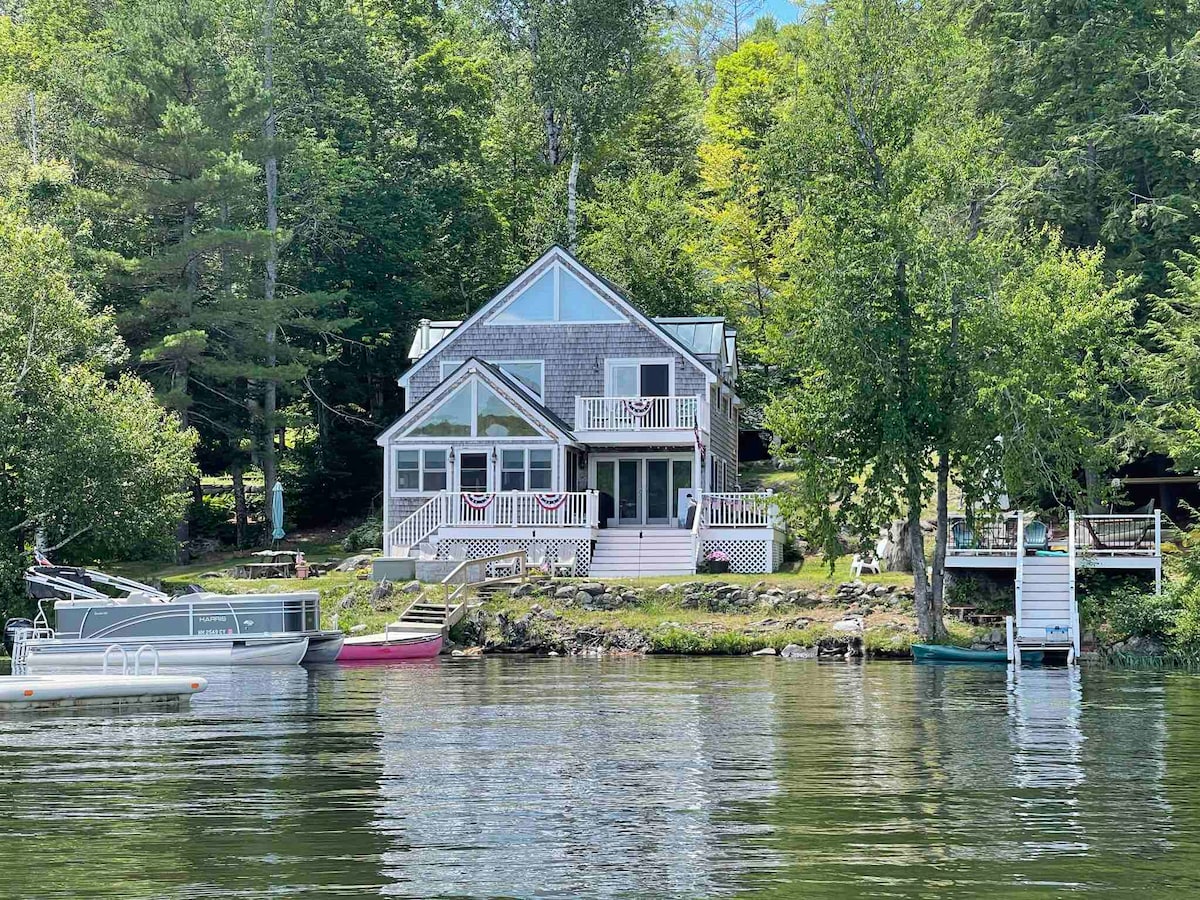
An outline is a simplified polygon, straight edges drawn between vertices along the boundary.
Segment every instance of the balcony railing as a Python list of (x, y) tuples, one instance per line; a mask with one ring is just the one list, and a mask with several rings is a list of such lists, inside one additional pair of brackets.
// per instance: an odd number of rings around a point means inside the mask
[(690, 430), (701, 424), (701, 398), (697, 396), (670, 396), (666, 397), (579, 397), (576, 402), (575, 431), (636, 431), (683, 429)]

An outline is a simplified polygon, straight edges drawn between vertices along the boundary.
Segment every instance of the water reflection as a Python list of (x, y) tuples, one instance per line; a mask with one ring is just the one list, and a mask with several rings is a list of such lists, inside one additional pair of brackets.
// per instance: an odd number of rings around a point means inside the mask
[(1190, 896), (1200, 894), (1200, 682), (1191, 676), (1029, 669), (1010, 681), (1000, 667), (649, 658), (620, 660), (514, 659), (454, 660), (405, 667), (216, 673), (209, 691), (179, 712), (0, 719), (0, 821), (6, 850), (0, 897), (336, 897), (708, 897), (747, 895), (787, 898), (929, 897)]
[(770, 852), (742, 852), (743, 839), (757, 827), (739, 817), (738, 808), (773, 794), (774, 745), (768, 686), (758, 678), (714, 679), (709, 663), (688, 667), (634, 659), (606, 663), (552, 660), (466, 662), (479, 672), (469, 680), (444, 669), (421, 676), (396, 673), (380, 705), (384, 775), (376, 820), (392, 840), (387, 859), (394, 892), (407, 896), (441, 896), (469, 889), (473, 895), (606, 896), (710, 896), (721, 892), (729, 876), (754, 865), (777, 865)]

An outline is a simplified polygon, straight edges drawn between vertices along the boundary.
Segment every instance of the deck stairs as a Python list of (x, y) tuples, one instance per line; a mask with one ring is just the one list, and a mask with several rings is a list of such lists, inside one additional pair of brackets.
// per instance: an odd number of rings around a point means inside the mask
[(445, 634), (466, 615), (470, 604), (467, 596), (451, 597), (448, 602), (440, 597), (421, 592), (396, 621), (391, 630), (410, 631), (416, 633), (440, 632)]
[(695, 573), (695, 546), (693, 533), (687, 530), (669, 527), (646, 527), (642, 528), (611, 528), (600, 531), (589, 567), (588, 577), (594, 579), (634, 578), (643, 574), (666, 575), (689, 575)]
[(1074, 560), (1066, 554), (1058, 556), (1023, 556), (1019, 561), (1016, 584), (1017, 597), (1014, 642), (1018, 650), (1042, 650), (1066, 652), (1068, 663), (1073, 661), (1079, 650), (1078, 621), (1075, 595)]

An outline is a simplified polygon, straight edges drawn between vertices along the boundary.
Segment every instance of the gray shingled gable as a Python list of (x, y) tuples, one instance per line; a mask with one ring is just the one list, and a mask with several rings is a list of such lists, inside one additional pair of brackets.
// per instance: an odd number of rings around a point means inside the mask
[[(715, 377), (712, 367), (693, 353), (688, 347), (643, 313), (633, 301), (617, 286), (591, 269), (561, 245), (553, 244), (529, 266), (457, 328), (444, 338), (399, 378), (401, 386), (409, 386), (414, 375), (425, 370), (433, 359), (446, 349), (446, 345), (457, 342), (463, 335), (492, 317), (505, 299), (540, 272), (540, 266), (559, 252), (564, 258), (564, 263), (577, 270), (576, 274), (582, 275), (585, 282), (590, 279), (600, 284), (635, 313), (634, 323), (644, 328), (666, 345), (666, 349), (678, 354), (710, 376)], [(615, 324), (588, 325), (585, 327), (596, 329), (619, 327)], [(573, 327), (565, 323), (556, 323), (551, 327), (566, 328)], [(496, 356), (495, 350), (489, 350), (489, 355)]]

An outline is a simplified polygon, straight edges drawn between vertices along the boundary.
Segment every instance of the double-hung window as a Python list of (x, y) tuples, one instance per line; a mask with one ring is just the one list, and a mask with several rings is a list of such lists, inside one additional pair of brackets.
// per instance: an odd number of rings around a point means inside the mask
[(435, 492), (445, 490), (448, 485), (448, 455), (446, 449), (397, 449), (395, 455), (395, 474), (393, 486), (394, 492)]
[(553, 452), (548, 449), (504, 449), (501, 454), (501, 491), (542, 491), (551, 490), (553, 483)]

